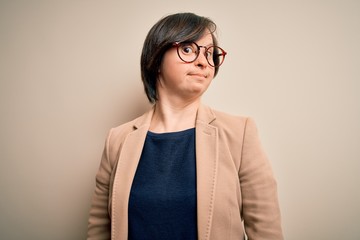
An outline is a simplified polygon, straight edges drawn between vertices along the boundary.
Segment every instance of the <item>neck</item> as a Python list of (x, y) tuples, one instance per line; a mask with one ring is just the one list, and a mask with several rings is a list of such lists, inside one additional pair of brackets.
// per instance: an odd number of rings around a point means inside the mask
[(196, 119), (197, 111), (200, 104), (199, 98), (197, 101), (188, 102), (186, 103), (176, 104), (159, 100), (156, 103), (153, 117), (151, 121), (150, 130), (151, 131), (159, 133), (166, 132), (173, 132), (180, 131), (195, 127), (195, 123)]

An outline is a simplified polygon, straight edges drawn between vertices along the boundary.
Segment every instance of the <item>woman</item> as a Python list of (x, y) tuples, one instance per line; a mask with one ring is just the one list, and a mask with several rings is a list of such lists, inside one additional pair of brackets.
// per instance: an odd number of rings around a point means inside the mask
[(213, 240), (244, 239), (246, 234), (249, 239), (283, 239), (280, 221), (280, 213), (278, 205), (276, 185), (269, 163), (262, 149), (253, 120), (245, 117), (237, 117), (213, 110), (201, 103), (201, 97), (217, 73), (227, 53), (218, 46), (215, 34), (216, 25), (209, 19), (190, 13), (182, 13), (167, 16), (155, 24), (149, 32), (144, 43), (141, 59), (141, 70), (144, 87), (148, 98), (154, 105), (152, 109), (139, 118), (112, 129), (108, 136), (99, 170), (96, 177), (96, 187), (89, 218), (88, 239), (209, 239)]

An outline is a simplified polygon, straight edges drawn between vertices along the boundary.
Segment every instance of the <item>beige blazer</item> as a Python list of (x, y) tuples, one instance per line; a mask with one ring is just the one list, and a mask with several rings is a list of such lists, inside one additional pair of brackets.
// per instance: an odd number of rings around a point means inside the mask
[[(249, 118), (233, 116), (213, 110), (201, 104), (197, 114), (196, 125), (196, 148), (198, 239), (203, 240), (235, 240), (244, 239), (245, 233), (250, 240), (262, 239), (260, 240), (283, 239), (281, 227), (280, 213), (278, 203), (276, 182), (273, 176), (270, 164), (261, 146), (254, 121)], [(128, 203), (131, 186), (150, 124), (153, 113), (153, 109), (138, 118), (113, 129), (112, 128), (107, 138), (103, 155), (96, 179), (96, 187), (91, 206), (88, 229), (88, 239), (105, 239), (120, 240), (127, 239), (128, 231)]]

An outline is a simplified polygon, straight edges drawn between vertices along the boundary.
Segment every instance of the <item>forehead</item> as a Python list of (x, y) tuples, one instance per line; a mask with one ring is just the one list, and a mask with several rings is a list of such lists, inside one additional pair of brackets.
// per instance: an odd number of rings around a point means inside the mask
[(206, 30), (202, 36), (196, 41), (197, 44), (205, 46), (208, 45), (212, 45), (213, 43), (213, 37), (210, 31), (208, 30)]

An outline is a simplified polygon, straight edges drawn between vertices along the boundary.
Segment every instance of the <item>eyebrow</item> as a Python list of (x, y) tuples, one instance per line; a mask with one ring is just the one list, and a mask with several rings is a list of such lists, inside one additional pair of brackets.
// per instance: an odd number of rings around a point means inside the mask
[(196, 42), (195, 43), (200, 47), (206, 47), (207, 48), (211, 46), (214, 46), (214, 44), (212, 43), (204, 45), (201, 45)]

